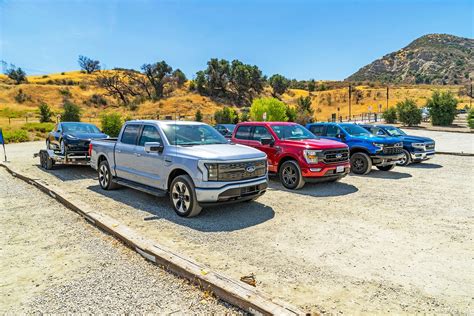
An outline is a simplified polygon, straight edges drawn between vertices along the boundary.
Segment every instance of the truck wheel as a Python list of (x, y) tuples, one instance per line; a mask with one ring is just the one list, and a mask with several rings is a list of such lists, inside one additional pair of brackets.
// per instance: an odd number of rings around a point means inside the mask
[(350, 159), (351, 165), (351, 171), (356, 174), (363, 175), (365, 175), (369, 173), (372, 167), (372, 163), (371, 159), (368, 155), (364, 153), (359, 152), (354, 154), (353, 154)]
[(397, 163), (397, 165), (401, 166), (405, 166), (411, 163), (411, 156), (409, 152), (405, 149), (403, 149), (403, 151), (404, 157), (400, 159)]
[(388, 171), (392, 170), (395, 166), (395, 164), (391, 164), (393, 165), (379, 166), (377, 166), (378, 169), (382, 171)]
[(118, 187), (118, 185), (112, 181), (113, 179), (109, 164), (108, 163), (106, 159), (99, 163), (98, 174), (99, 183), (102, 189), (107, 190), (112, 190)]
[(300, 189), (304, 186), (305, 182), (302, 176), (300, 167), (297, 162), (293, 160), (285, 161), (280, 168), (279, 173), (280, 180), (284, 187), (288, 189), (296, 190)]
[(192, 217), (197, 216), (201, 212), (202, 208), (198, 203), (196, 196), (194, 185), (192, 179), (187, 175), (180, 175), (173, 179), (170, 189), (170, 200), (176, 213), (180, 216), (185, 217)]
[(51, 159), (47, 153), (48, 152), (41, 151), (40, 154), (40, 163), (43, 169), (50, 170), (52, 169), (54, 165), (54, 161)]

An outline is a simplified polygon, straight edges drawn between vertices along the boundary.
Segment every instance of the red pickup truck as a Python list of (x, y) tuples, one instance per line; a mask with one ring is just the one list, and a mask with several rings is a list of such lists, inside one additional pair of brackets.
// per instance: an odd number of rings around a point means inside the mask
[(278, 174), (283, 185), (289, 189), (299, 189), (303, 187), (305, 182), (336, 181), (347, 175), (350, 171), (349, 150), (346, 144), (336, 141), (318, 138), (304, 127), (296, 123), (286, 122), (244, 122), (237, 125), (232, 136), (232, 142), (257, 148), (267, 154), (269, 172)]

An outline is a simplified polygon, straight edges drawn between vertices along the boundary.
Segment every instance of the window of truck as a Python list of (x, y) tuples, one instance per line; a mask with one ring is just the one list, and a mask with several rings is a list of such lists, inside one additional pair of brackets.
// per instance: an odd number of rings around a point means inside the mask
[(125, 144), (130, 144), (135, 145), (136, 143), (137, 138), (140, 126), (138, 125), (127, 125), (122, 133), (121, 142)]
[(312, 125), (311, 127), (310, 125), (310, 130), (314, 135), (318, 136), (322, 136), (324, 131), (324, 126), (322, 125)]
[(146, 142), (158, 142), (162, 143), (162, 141), (159, 133), (155, 127), (149, 125), (145, 125), (142, 131), (142, 133), (139, 141), (138, 146), (144, 146)]
[(273, 139), (273, 137), (270, 133), (266, 127), (262, 126), (256, 126), (254, 129), (254, 131), (252, 136), (252, 140), (259, 141), (263, 138), (269, 138)]
[(172, 145), (191, 146), (198, 145), (226, 144), (228, 144), (227, 140), (215, 129), (210, 126), (204, 124), (200, 125), (178, 124), (168, 124), (164, 126), (163, 125), (162, 129), (168, 141)]
[(245, 140), (249, 140), (250, 138), (250, 137), (252, 126), (241, 126), (239, 127), (238, 128), (235, 137), (235, 138)]
[(370, 134), (367, 130), (363, 128), (358, 125), (352, 124), (341, 124), (341, 126), (349, 135), (354, 136), (370, 136)]
[(388, 126), (384, 128), (386, 129), (386, 130), (389, 135), (394, 137), (405, 136), (407, 134), (400, 129), (392, 126)]
[(312, 139), (316, 139), (316, 136), (314, 135), (308, 130), (304, 127), (300, 125), (296, 124), (292, 124), (290, 125), (272, 125), (271, 127), (272, 129), (277, 135), (280, 140), (295, 140)]
[(338, 126), (334, 125), (328, 125), (326, 131), (326, 136), (329, 137), (337, 137), (341, 132), (340, 128)]

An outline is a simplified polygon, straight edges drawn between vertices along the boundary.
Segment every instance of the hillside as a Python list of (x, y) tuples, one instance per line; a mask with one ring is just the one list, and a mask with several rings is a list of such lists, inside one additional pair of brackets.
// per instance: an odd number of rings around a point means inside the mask
[(421, 83), (428, 84), (461, 84), (469, 82), (469, 78), (474, 78), (474, 39), (465, 38), (444, 34), (430, 34), (421, 37), (415, 40), (407, 46), (395, 52), (390, 53), (375, 61), (365, 66), (347, 78), (346, 81), (377, 81), (393, 83), (417, 84)]

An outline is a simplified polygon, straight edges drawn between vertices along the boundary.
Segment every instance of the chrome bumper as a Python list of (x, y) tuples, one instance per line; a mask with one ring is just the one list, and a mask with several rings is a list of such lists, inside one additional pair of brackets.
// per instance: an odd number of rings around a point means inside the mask
[[(252, 195), (257, 195), (262, 193), (266, 189), (267, 179), (265, 178), (263, 179), (261, 178), (256, 180), (242, 183), (234, 184), (227, 184), (222, 187), (218, 188), (195, 188), (196, 196), (198, 202), (205, 203), (217, 203), (221, 202), (220, 199), (220, 195), (225, 192), (235, 189), (244, 189), (249, 187), (253, 187), (260, 186), (265, 184), (265, 189), (257, 191)], [(239, 199), (236, 197), (236, 202)]]
[(413, 160), (427, 160), (431, 158), (435, 155), (435, 151), (433, 149), (432, 151), (420, 152), (414, 152), (410, 153), (412, 161)]

